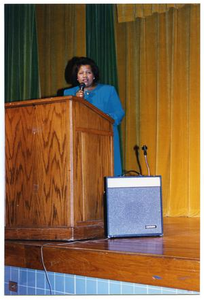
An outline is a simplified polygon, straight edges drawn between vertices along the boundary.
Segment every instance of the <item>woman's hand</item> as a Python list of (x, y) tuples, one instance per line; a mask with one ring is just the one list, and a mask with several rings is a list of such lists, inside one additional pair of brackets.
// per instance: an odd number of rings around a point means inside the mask
[(79, 97), (83, 98), (84, 96), (84, 91), (80, 90), (76, 93), (77, 98), (78, 97)]

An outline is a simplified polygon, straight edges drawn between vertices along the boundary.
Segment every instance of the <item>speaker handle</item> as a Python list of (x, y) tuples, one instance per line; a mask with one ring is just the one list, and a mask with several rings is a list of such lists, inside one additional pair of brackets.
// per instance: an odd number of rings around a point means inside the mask
[(140, 176), (142, 175), (137, 171), (135, 170), (128, 170), (127, 172), (125, 169), (122, 175), (123, 176), (125, 176), (130, 173), (135, 173)]

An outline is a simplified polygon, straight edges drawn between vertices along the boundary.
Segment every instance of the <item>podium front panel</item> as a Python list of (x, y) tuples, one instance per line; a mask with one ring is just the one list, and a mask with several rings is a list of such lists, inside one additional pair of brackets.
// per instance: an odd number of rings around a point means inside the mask
[[(22, 101), (10, 106), (6, 104), (6, 225), (6, 231), (5, 235), (7, 239), (66, 240), (83, 239), (103, 236), (104, 232), (103, 207), (103, 177), (113, 174), (113, 147), (112, 124), (93, 108), (71, 98), (63, 97), (49, 99)], [(84, 116), (80, 115), (83, 111)]]

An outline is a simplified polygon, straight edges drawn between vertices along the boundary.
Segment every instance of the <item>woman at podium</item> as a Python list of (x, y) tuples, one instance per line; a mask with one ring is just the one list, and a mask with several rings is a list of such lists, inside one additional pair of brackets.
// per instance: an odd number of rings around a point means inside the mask
[(86, 57), (74, 57), (69, 61), (66, 69), (67, 73), (67, 82), (72, 84), (72, 87), (64, 90), (64, 96), (70, 96), (70, 95), (84, 98), (92, 104), (115, 120), (113, 127), (114, 141), (114, 175), (118, 176), (122, 174), (120, 147), (119, 137), (118, 126), (121, 122), (125, 114), (123, 109), (118, 95), (114, 87), (114, 86), (99, 83), (99, 69), (95, 62), (91, 59)]

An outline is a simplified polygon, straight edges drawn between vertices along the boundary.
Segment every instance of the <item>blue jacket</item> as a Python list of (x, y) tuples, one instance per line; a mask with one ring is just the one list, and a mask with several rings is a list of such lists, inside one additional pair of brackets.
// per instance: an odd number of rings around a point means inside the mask
[[(125, 114), (123, 109), (118, 95), (114, 87), (110, 85), (101, 84), (97, 84), (97, 85), (93, 90), (89, 91), (85, 91), (84, 95), (84, 99), (85, 99), (102, 111), (111, 117), (116, 121), (113, 126), (114, 142), (114, 175), (117, 176), (122, 174), (121, 156), (120, 151), (120, 143), (119, 139), (118, 126), (121, 122)], [(78, 86), (64, 90), (65, 97), (70, 95), (75, 96), (77, 91), (80, 90)]]

